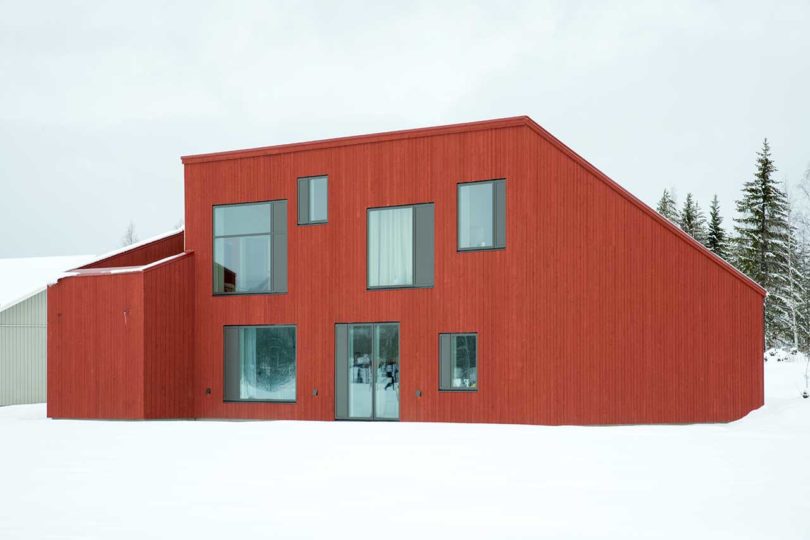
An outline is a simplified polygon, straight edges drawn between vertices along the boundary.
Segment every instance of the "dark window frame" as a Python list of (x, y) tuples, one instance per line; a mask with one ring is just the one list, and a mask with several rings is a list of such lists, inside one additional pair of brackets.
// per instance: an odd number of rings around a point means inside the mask
[[(439, 392), (459, 392), (464, 393), (477, 392), (480, 386), (479, 375), (479, 341), (477, 332), (440, 332), (438, 342), (439, 378), (438, 384)], [(455, 338), (460, 337), (467, 337), (472, 335), (475, 339), (475, 357), (476, 383), (475, 387), (443, 387), (442, 380), (443, 362), (450, 362), (450, 369), (452, 370), (455, 357)], [(442, 336), (449, 336), (451, 342), (450, 353), (450, 358), (444, 359), (442, 353)]]
[[(493, 251), (506, 250), (506, 178), (498, 178), (494, 179), (457, 182), (456, 210), (457, 216), (456, 222), (457, 230), (457, 252)], [(493, 184), (492, 199), (492, 217), (493, 245), (482, 247), (478, 246), (468, 247), (461, 247), (461, 191), (464, 186), (480, 185), (481, 184)], [(497, 188), (499, 184), (503, 185), (503, 217), (500, 216), (501, 210), (498, 203)], [(500, 243), (498, 238), (501, 227), (503, 228), (503, 241)], [(501, 221), (504, 222), (499, 226)]]
[[(329, 175), (324, 174), (306, 176), (297, 178), (297, 205), (296, 209), (297, 213), (296, 221), (298, 226), (321, 225), (328, 224), (329, 220)], [(309, 210), (307, 206), (306, 214), (307, 218), (306, 221), (302, 221), (302, 185), (307, 190), (306, 197), (306, 201), (308, 204), (310, 195), (309, 191), (310, 183), (313, 179), (320, 179), (322, 178), (326, 179), (326, 214), (327, 218), (324, 220), (311, 220), (309, 217)]]
[[(275, 264), (275, 237), (281, 235), (288, 236), (289, 232), (286, 228), (284, 233), (276, 233), (274, 225), (275, 219), (273, 205), (275, 203), (288, 202), (287, 199), (273, 199), (271, 200), (245, 201), (234, 203), (211, 204), (211, 226), (212, 236), (211, 245), (212, 251), (211, 272), (211, 289), (213, 297), (221, 297), (288, 294), (288, 288), (285, 286), (284, 290), (279, 290), (273, 289), (274, 278), (272, 274), (273, 268)], [(259, 236), (270, 236), (270, 245), (271, 261), (271, 274), (270, 278), (271, 288), (265, 291), (249, 292), (220, 292), (216, 291), (216, 279), (214, 267), (216, 263), (216, 240), (223, 238), (256, 237)], [(258, 233), (235, 235), (225, 235), (217, 236), (215, 231), (216, 221), (216, 209), (223, 207), (231, 207), (247, 205), (257, 205), (260, 204), (265, 204), (269, 205), (270, 211), (270, 233)], [(288, 262), (285, 256), (285, 266)], [(286, 270), (285, 272), (285, 282), (286, 280)]]
[[(291, 404), (296, 404), (299, 393), (298, 390), (298, 338), (297, 325), (284, 323), (282, 324), (262, 324), (252, 325), (248, 324), (242, 325), (223, 325), (223, 332), (223, 403), (268, 403)], [(225, 399), (226, 372), (227, 371), (226, 362), (226, 350), (225, 333), (227, 328), (293, 328), (294, 332), (295, 348), (294, 356), (295, 376), (295, 398), (291, 400), (285, 399)]]
[[(435, 202), (420, 202), (385, 206), (369, 207), (366, 210), (366, 290), (369, 291), (433, 288), (435, 283)], [(412, 227), (413, 249), (412, 266), (413, 284), (407, 285), (393, 285), (373, 286), (369, 285), (370, 279), (370, 252), (371, 248), (370, 237), (370, 214), (374, 211), (381, 211), (398, 208), (411, 208), (413, 212)], [(433, 240), (431, 247), (432, 253), (431, 265), (433, 274), (430, 284), (417, 284), (417, 225), (416, 208), (422, 206), (431, 206), (433, 210), (432, 236)]]

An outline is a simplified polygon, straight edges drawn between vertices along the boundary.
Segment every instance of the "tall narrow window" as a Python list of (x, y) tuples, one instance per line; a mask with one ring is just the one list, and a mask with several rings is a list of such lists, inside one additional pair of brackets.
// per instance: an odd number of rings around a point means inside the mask
[(368, 288), (428, 287), (433, 286), (433, 203), (409, 206), (369, 209), (368, 214)]
[(440, 334), (439, 344), (440, 374), (440, 390), (477, 390), (478, 385), (477, 358), (477, 335), (473, 333), (467, 334)]
[(265, 202), (214, 206), (214, 231), (213, 293), (218, 294), (238, 294), (286, 292), (286, 256), (287, 252), (286, 231), (286, 201)]
[(325, 223), (328, 221), (328, 176), (305, 177), (298, 179), (298, 221), (299, 225)]
[(458, 184), (458, 250), (480, 250), (505, 248), (505, 180), (488, 181)]
[(296, 401), (296, 326), (226, 326), (225, 330), (224, 379), (224, 401)]

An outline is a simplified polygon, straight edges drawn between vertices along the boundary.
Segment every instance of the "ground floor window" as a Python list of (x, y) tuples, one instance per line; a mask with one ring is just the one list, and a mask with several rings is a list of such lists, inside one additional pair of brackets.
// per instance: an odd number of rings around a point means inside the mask
[(478, 385), (477, 368), (477, 334), (471, 333), (458, 333), (454, 334), (440, 334), (439, 346), (440, 372), (440, 390), (461, 390), (472, 391), (477, 390)]
[(224, 381), (224, 400), (229, 401), (274, 401), (291, 402), (296, 400), (296, 327), (287, 325), (275, 325), (271, 326), (225, 326)]

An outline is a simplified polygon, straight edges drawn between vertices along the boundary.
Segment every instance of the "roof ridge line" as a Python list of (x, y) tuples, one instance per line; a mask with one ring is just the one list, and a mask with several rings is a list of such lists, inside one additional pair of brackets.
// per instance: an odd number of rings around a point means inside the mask
[(334, 147), (381, 142), (393, 140), (434, 136), (462, 132), (522, 126), (533, 122), (527, 115), (501, 118), (478, 121), (373, 133), (267, 146), (210, 153), (187, 155), (181, 157), (181, 163), (186, 164), (199, 163), (264, 156)]

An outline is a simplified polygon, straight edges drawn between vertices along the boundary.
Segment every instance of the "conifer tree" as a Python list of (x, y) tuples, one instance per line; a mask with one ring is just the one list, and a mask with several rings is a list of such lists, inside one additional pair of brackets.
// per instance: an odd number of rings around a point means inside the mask
[(691, 193), (688, 193), (685, 201), (679, 216), (678, 225), (686, 232), (706, 246), (707, 238), (706, 221), (705, 216)]
[(658, 213), (665, 217), (671, 221), (677, 223), (678, 219), (677, 203), (671, 193), (665, 188), (663, 194), (657, 205), (656, 209)]
[(722, 218), (720, 215), (718, 196), (714, 194), (710, 207), (710, 211), (706, 246), (713, 252), (720, 257), (728, 260), (729, 256), (727, 235), (722, 225)]
[(736, 244), (735, 262), (738, 268), (766, 289), (768, 293), (765, 303), (765, 318), (766, 346), (771, 347), (793, 342), (791, 328), (792, 314), (791, 305), (794, 292), (791, 284), (794, 280), (793, 271), (791, 267), (792, 231), (788, 221), (789, 208), (786, 196), (772, 177), (776, 169), (766, 138), (758, 154), (754, 178), (744, 184), (741, 198), (737, 202), (737, 210), (739, 217), (735, 218)]

